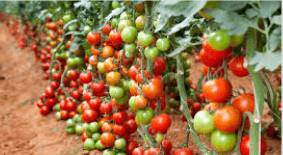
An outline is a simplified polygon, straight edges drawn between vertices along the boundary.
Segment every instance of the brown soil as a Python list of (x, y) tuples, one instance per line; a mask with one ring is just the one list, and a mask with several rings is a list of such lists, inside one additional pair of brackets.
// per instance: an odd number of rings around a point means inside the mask
[[(35, 61), (33, 52), (27, 48), (23, 50), (18, 49), (16, 41), (9, 32), (7, 27), (2, 23), (0, 23), (0, 54), (1, 52), (0, 61), (0, 122), (1, 126), (0, 131), (0, 155), (60, 155), (91, 154), (93, 155), (102, 153), (98, 151), (94, 151), (90, 152), (81, 150), (82, 146), (82, 143), (79, 136), (73, 135), (66, 135), (64, 127), (66, 122), (57, 121), (54, 115), (54, 112), (46, 116), (39, 115), (39, 110), (34, 102), (39, 96), (41, 91), (43, 91), (48, 84), (47, 80), (43, 80), (44, 73), (41, 68), (41, 65)], [(180, 114), (171, 114), (172, 125), (166, 136), (172, 141), (174, 148), (185, 141), (185, 127), (186, 123), (182, 123)], [(246, 88), (247, 92), (252, 92), (251, 77), (238, 78), (229, 73), (229, 76), (234, 88), (238, 88), (242, 86)], [(268, 150), (266, 154), (281, 154), (281, 140), (271, 138), (264, 136), (267, 142)], [(194, 83), (196, 83), (201, 74), (202, 67), (201, 63), (193, 63), (191, 70), (191, 76)], [(263, 124), (269, 121), (271, 117), (267, 112), (267, 107), (265, 107), (263, 118)], [(200, 153), (190, 139), (189, 145), (195, 153)], [(135, 133), (131, 138), (142, 144), (142, 140)], [(202, 141), (206, 139), (201, 136)]]

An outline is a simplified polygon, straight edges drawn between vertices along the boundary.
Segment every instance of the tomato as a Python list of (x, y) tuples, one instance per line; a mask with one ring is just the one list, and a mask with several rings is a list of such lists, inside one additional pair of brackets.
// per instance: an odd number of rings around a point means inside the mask
[(55, 106), (56, 102), (57, 104), (57, 99), (55, 98), (48, 98), (50, 99), (46, 99), (46, 104), (45, 102), (46, 106), (52, 107)]
[(88, 109), (84, 111), (82, 115), (82, 118), (83, 122), (89, 122), (87, 123), (91, 122), (96, 121), (97, 117), (98, 117), (98, 113), (96, 111), (89, 109)]
[(217, 102), (212, 102), (208, 104), (203, 108), (203, 110), (208, 111), (213, 111), (217, 109), (218, 107), (222, 105), (221, 103)]
[(156, 43), (156, 47), (160, 50), (164, 52), (165, 51), (167, 51), (170, 47), (170, 40), (167, 38), (159, 38)]
[(200, 102), (193, 102), (192, 105), (192, 109), (195, 113), (199, 111), (201, 109), (201, 105)]
[(136, 76), (138, 72), (138, 69), (141, 67), (139, 65), (135, 65), (131, 67), (130, 67), (129, 71), (129, 75), (132, 80), (136, 81)]
[(104, 64), (103, 62), (98, 62), (97, 64), (97, 68), (100, 73), (105, 73)]
[(212, 48), (209, 42), (209, 40), (205, 39), (202, 44), (202, 46), (206, 54), (210, 57), (217, 60), (222, 60), (224, 58), (228, 58), (230, 55), (232, 51), (232, 47), (230, 47), (224, 50), (217, 50)]
[(50, 111), (51, 110), (50, 107), (46, 106), (42, 106), (40, 109), (40, 113), (43, 115), (47, 115)]
[(138, 126), (137, 125), (134, 119), (130, 119), (125, 123), (126, 129), (126, 131), (131, 134), (132, 133), (134, 133), (137, 129)]
[(145, 155), (159, 155), (160, 151), (159, 153), (159, 148), (150, 148), (150, 149), (145, 151), (144, 154)]
[(114, 43), (120, 44), (123, 43), (123, 42), (120, 32), (112, 30), (109, 34), (109, 40)]
[(146, 107), (148, 102), (148, 101), (144, 96), (140, 95), (136, 96), (135, 97), (134, 103), (136, 108), (142, 109)]
[(139, 110), (136, 115), (137, 118), (139, 122), (145, 124), (149, 124), (151, 121), (154, 115), (154, 112), (151, 108), (147, 107), (147, 108)]
[(100, 138), (100, 140), (101, 144), (107, 147), (114, 146), (115, 138), (114, 134), (107, 132), (106, 132), (102, 134)]
[(117, 99), (122, 98), (125, 92), (122, 87), (116, 86), (111, 86), (109, 90), (110, 96)]
[(205, 52), (206, 51), (202, 49), (200, 52), (200, 56), (199, 54), (201, 62), (206, 66), (211, 67), (217, 67), (221, 65), (223, 60), (221, 59), (216, 59), (213, 57), (212, 57)]
[(144, 155), (144, 149), (140, 147), (135, 148), (132, 152), (132, 155)]
[(68, 115), (68, 111), (66, 110), (61, 110), (60, 113), (60, 118), (63, 120), (65, 120), (69, 118)]
[(95, 110), (99, 110), (99, 108), (102, 102), (101, 102), (100, 98), (96, 97), (98, 98), (91, 99), (89, 102), (89, 105), (91, 109)]
[(154, 47), (147, 47), (144, 52), (145, 57), (148, 59), (152, 60), (156, 58), (158, 56), (159, 52), (158, 48)]
[(124, 45), (124, 49), (126, 52), (133, 53), (136, 51), (136, 47), (135, 43), (130, 43), (132, 44), (126, 44)]
[(130, 155), (130, 153), (131, 155), (134, 149), (135, 151), (135, 148), (138, 148), (138, 145), (136, 141), (129, 141), (126, 147), (126, 153)]
[(152, 73), (157, 74), (161, 74), (165, 69), (167, 64), (165, 59), (162, 57), (159, 56), (157, 57), (153, 60), (153, 67), (154, 65), (152, 72)]
[(116, 135), (120, 135), (121, 136), (125, 134), (127, 130), (125, 125), (123, 124), (114, 124), (113, 127), (113, 131)]
[(38, 100), (37, 103), (38, 108), (40, 108), (44, 106), (44, 103), (40, 100)]
[(145, 26), (145, 15), (141, 15), (137, 17), (135, 21), (135, 25), (138, 30), (143, 30)]
[(52, 88), (51, 87), (47, 87), (45, 90), (45, 98), (52, 98), (54, 96), (54, 92)]
[(104, 58), (104, 59), (114, 56), (114, 49), (110, 46), (105, 46), (103, 47), (102, 58)]
[(242, 121), (242, 116), (240, 110), (232, 106), (224, 106), (224, 107), (217, 109), (214, 114), (213, 119), (213, 124), (215, 125), (216, 129), (221, 131), (222, 132), (228, 133), (236, 131), (240, 126)]
[(76, 90), (77, 91), (73, 91), (69, 94), (76, 100), (80, 100), (82, 95), (81, 95), (80, 91)]
[(120, 124), (124, 123), (127, 119), (127, 115), (126, 112), (122, 111), (118, 112), (113, 113), (113, 117), (112, 115), (113, 119), (113, 121), (119, 124)]
[(109, 34), (112, 29), (114, 29), (114, 27), (112, 25), (108, 24), (107, 24), (102, 28), (102, 32), (105, 34)]
[(225, 133), (218, 130), (215, 130), (211, 135), (211, 141), (214, 148), (218, 151), (222, 153), (224, 153), (232, 151), (235, 147), (237, 141), (237, 137), (235, 133)]
[(210, 46), (214, 49), (220, 51), (227, 49), (230, 46), (231, 42), (231, 38), (228, 34), (226, 30), (218, 30), (218, 31), (211, 33), (208, 38)]
[(116, 149), (123, 150), (126, 146), (127, 143), (125, 139), (121, 138), (119, 139), (117, 139), (114, 144), (114, 146)]
[(99, 109), (100, 111), (100, 113), (104, 114), (108, 114), (112, 112), (112, 105), (109, 101), (109, 103), (103, 103), (101, 104)]
[(143, 85), (142, 88), (142, 92), (145, 97), (149, 99), (154, 99), (158, 98), (158, 97), (161, 93), (163, 89), (163, 85), (160, 80), (159, 80), (155, 78), (153, 79), (148, 83)]
[[(241, 140), (240, 147), (240, 151), (242, 155), (249, 155), (250, 153), (249, 154), (250, 148), (250, 136), (248, 135), (246, 135), (242, 137)], [(262, 136), (261, 139), (261, 147), (260, 145), (261, 151), (261, 155), (265, 154), (265, 153), (267, 150), (267, 145), (265, 140)]]
[(104, 132), (111, 132), (113, 128), (113, 124), (111, 124), (107, 122), (106, 122), (102, 124), (101, 131)]
[(158, 116), (154, 117), (151, 121), (151, 125), (152, 129), (158, 132), (160, 132), (164, 134), (166, 133), (171, 124), (171, 120), (169, 116), (166, 114), (161, 114)]
[(244, 58), (246, 57), (242, 56), (240, 56), (233, 58), (229, 63), (229, 68), (232, 72), (235, 75), (239, 77), (243, 77), (249, 75), (249, 71), (244, 67)]
[(244, 34), (242, 35), (235, 35), (231, 36), (231, 42), (230, 46), (235, 47), (239, 45), (243, 42), (245, 35)]
[(233, 100), (232, 105), (240, 110), (242, 113), (243, 114), (248, 111), (252, 113), (254, 112), (255, 99), (253, 94), (248, 93), (244, 93), (246, 94), (243, 94), (237, 97)]
[(133, 22), (131, 20), (127, 19), (123, 20), (120, 20), (119, 25), (118, 23), (118, 27), (119, 31), (122, 31), (125, 27), (129, 26), (133, 26)]
[(114, 86), (120, 83), (121, 78), (121, 74), (118, 72), (111, 72), (106, 75), (106, 79), (107, 83), (108, 83), (112, 86)]
[(85, 140), (84, 143), (84, 147), (85, 149), (91, 151), (89, 150), (94, 150), (95, 148), (95, 142), (90, 138), (89, 138)]
[(52, 81), (50, 85), (50, 87), (54, 90), (58, 89), (60, 86), (60, 84), (58, 82)]
[[(210, 73), (211, 75), (215, 75), (215, 74), (218, 69), (218, 67), (210, 67)], [(223, 68), (221, 68), (217, 73), (218, 77), (223, 77), (224, 76), (224, 72), (225, 72)], [(204, 65), (203, 67), (203, 71), (204, 75), (207, 75), (209, 68), (208, 66)]]
[(89, 31), (87, 35), (87, 41), (91, 44), (95, 46), (99, 44), (100, 44), (101, 40), (101, 34), (100, 33), (96, 33), (96, 35), (93, 31)]
[[(158, 104), (158, 99), (153, 99), (152, 101), (151, 99), (149, 106), (154, 110), (157, 108)], [(160, 105), (161, 111), (165, 109), (166, 105), (166, 103), (165, 99), (160, 98)]]
[(98, 131), (100, 127), (98, 122), (91, 122), (89, 125), (89, 131), (93, 132), (94, 133)]
[(191, 149), (189, 148), (184, 148), (180, 149), (177, 149), (174, 153), (174, 155), (193, 155), (193, 153)]
[(92, 81), (92, 76), (91, 72), (86, 72), (88, 73), (81, 73), (80, 76), (80, 83), (84, 84), (88, 83)]
[(131, 43), (135, 41), (137, 37), (137, 29), (135, 27), (131, 26), (128, 26), (124, 28), (121, 33), (122, 40), (127, 43)]
[(95, 95), (101, 93), (105, 91), (105, 83), (102, 81), (98, 82), (94, 82), (91, 87), (92, 87), (93, 93)]
[(194, 117), (194, 127), (196, 131), (202, 134), (208, 134), (212, 133), (212, 132), (215, 128), (214, 124), (213, 123), (213, 117), (209, 112), (205, 111), (202, 110), (202, 111), (197, 112)]
[(226, 101), (230, 96), (232, 92), (232, 87), (229, 81), (228, 81), (223, 78), (219, 78), (221, 79), (213, 79), (208, 81), (204, 84), (202, 89), (203, 91), (204, 96), (207, 100), (211, 101), (220, 102)]
[(139, 45), (142, 46), (148, 46), (152, 43), (153, 39), (153, 38), (152, 34), (148, 33), (143, 32), (145, 31), (140, 31), (142, 32), (139, 32), (137, 37)]
[(112, 71), (117, 68), (118, 68), (118, 65), (113, 63), (112, 60), (112, 58), (108, 58), (104, 61), (104, 65), (103, 66), (106, 72)]

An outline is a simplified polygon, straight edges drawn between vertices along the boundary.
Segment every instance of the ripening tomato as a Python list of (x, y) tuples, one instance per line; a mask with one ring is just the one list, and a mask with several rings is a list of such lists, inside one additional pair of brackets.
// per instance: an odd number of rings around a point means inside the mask
[(203, 42), (202, 46), (205, 52), (208, 56), (217, 60), (227, 58), (229, 57), (232, 51), (232, 47), (230, 47), (224, 50), (216, 50), (211, 47), (208, 40), (206, 38)]
[(101, 40), (101, 34), (100, 33), (96, 33), (96, 35), (93, 31), (89, 31), (87, 35), (87, 41), (91, 44), (95, 46), (99, 44), (100, 44)]
[[(142, 83), (143, 79), (142, 78), (142, 72), (140, 72), (140, 73), (136, 75), (136, 79), (137, 83), (140, 83), (138, 84)], [(148, 71), (144, 70), (144, 75), (148, 80), (150, 77), (150, 73)]]
[(141, 95), (137, 95), (135, 98), (134, 103), (137, 108), (142, 109), (146, 107), (148, 103), (148, 101), (145, 97)]
[(120, 83), (122, 77), (121, 76), (120, 72), (109, 72), (108, 74), (107, 72), (106, 79), (107, 83), (111, 85), (112, 86), (114, 86)]
[(103, 133), (100, 137), (100, 140), (101, 144), (107, 147), (109, 147), (114, 146), (115, 138), (114, 134), (107, 132)]
[(210, 102), (210, 103), (206, 105), (203, 109), (205, 111), (213, 111), (217, 109), (218, 107), (222, 105), (221, 103), (217, 102)]
[(97, 117), (98, 117), (98, 113), (95, 111), (91, 109), (88, 109), (84, 111), (82, 115), (82, 118), (83, 122), (87, 122), (87, 123), (91, 122), (96, 121)]
[(111, 124), (107, 122), (106, 122), (104, 123), (103, 123), (101, 128), (102, 132), (111, 132), (113, 128), (113, 124)]
[(246, 57), (242, 56), (240, 56), (233, 58), (229, 63), (229, 67), (233, 74), (239, 77), (243, 77), (249, 75), (249, 71), (244, 67), (244, 58)]
[(165, 134), (170, 126), (171, 125), (171, 121), (170, 117), (166, 114), (161, 114), (158, 116), (154, 117), (151, 121), (151, 125), (152, 129), (158, 132), (162, 132), (160, 133)]
[[(250, 136), (248, 135), (246, 135), (241, 138), (240, 149), (241, 155), (249, 155), (250, 153), (249, 154), (250, 148)], [(261, 135), (261, 145), (260, 147), (261, 151), (261, 155), (264, 155), (267, 150), (267, 145), (265, 140)]]
[(113, 63), (112, 60), (112, 58), (107, 58), (104, 62), (104, 66), (103, 66), (106, 72), (112, 71), (117, 68), (118, 68), (118, 65)]
[(248, 111), (252, 113), (254, 112), (255, 99), (253, 94), (248, 93), (244, 93), (246, 94), (243, 94), (237, 97), (233, 100), (232, 105), (240, 110), (242, 113), (243, 114)]
[(123, 43), (123, 41), (121, 35), (119, 31), (114, 31), (113, 29), (109, 34), (109, 40), (114, 43), (119, 44)]
[(208, 81), (204, 84), (202, 89), (203, 91), (204, 96), (207, 100), (211, 101), (220, 102), (226, 101), (230, 96), (232, 92), (232, 87), (229, 81), (224, 79), (225, 78), (221, 78), (219, 79), (213, 79)]
[(153, 67), (154, 65), (152, 72), (154, 74), (161, 74), (165, 69), (167, 64), (165, 59), (162, 57), (159, 56), (157, 57), (153, 60)]
[(222, 132), (229, 133), (236, 131), (240, 126), (242, 121), (242, 115), (240, 111), (236, 108), (232, 106), (224, 106), (224, 107), (217, 109), (214, 114), (213, 119), (213, 124), (214, 124), (216, 129)]
[(135, 65), (131, 67), (130, 67), (129, 71), (129, 75), (132, 80), (136, 81), (136, 75), (138, 74), (140, 66), (139, 65)]
[(145, 97), (149, 99), (154, 99), (158, 98), (158, 97), (161, 93), (163, 89), (163, 85), (161, 81), (155, 78), (153, 79), (148, 83), (143, 85), (142, 88), (142, 92)]
[(114, 56), (114, 49), (110, 46), (104, 46), (102, 52), (102, 58), (106, 59), (107, 58)]

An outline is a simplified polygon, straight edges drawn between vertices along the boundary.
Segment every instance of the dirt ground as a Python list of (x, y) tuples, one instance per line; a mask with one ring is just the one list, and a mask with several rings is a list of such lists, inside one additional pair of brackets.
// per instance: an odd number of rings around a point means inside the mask
[[(84, 155), (89, 154), (93, 155), (102, 153), (98, 151), (94, 151), (90, 152), (81, 150), (82, 146), (82, 143), (79, 136), (73, 135), (66, 135), (64, 127), (66, 122), (57, 121), (54, 115), (54, 112), (46, 116), (39, 115), (39, 110), (34, 102), (39, 96), (41, 91), (43, 91), (48, 84), (47, 80), (43, 80), (44, 73), (40, 64), (35, 61), (33, 52), (28, 48), (21, 50), (17, 47), (17, 43), (16, 41), (9, 32), (7, 27), (2, 23), (0, 23), (0, 109), (0, 155), (73, 155), (77, 154)], [(172, 119), (172, 124), (166, 136), (172, 141), (174, 148), (184, 142), (185, 138), (185, 123), (182, 123), (180, 114), (174, 114), (170, 115)], [(238, 88), (242, 86), (246, 88), (247, 92), (252, 92), (251, 77), (237, 78), (230, 73), (229, 76), (234, 89)], [(264, 135), (267, 142), (268, 150), (266, 154), (271, 155), (281, 154), (281, 140), (273, 139)], [(201, 74), (202, 67), (202, 63), (193, 63), (191, 70), (191, 74), (192, 80), (196, 83)], [(267, 107), (265, 107), (263, 118), (263, 124), (269, 121), (271, 117), (267, 112)], [(200, 153), (190, 139), (189, 146), (196, 153)], [(142, 144), (142, 140), (137, 135), (133, 135), (131, 138)], [(206, 139), (201, 136), (202, 141)]]

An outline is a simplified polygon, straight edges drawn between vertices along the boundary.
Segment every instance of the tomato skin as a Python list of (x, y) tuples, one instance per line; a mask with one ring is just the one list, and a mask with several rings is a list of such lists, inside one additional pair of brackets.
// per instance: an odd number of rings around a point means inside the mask
[(163, 89), (163, 85), (160, 80), (159, 80), (155, 78), (153, 79), (148, 83), (144, 85), (143, 84), (142, 91), (143, 94), (146, 98), (150, 99), (154, 99), (158, 98), (161, 93)]
[(80, 91), (76, 90), (77, 91), (72, 91), (70, 94), (74, 99), (79, 100), (80, 100), (82, 95), (81, 95)]
[(154, 65), (152, 72), (154, 74), (161, 74), (165, 69), (167, 64), (164, 58), (159, 56), (157, 57), (153, 60), (153, 67)]
[[(249, 155), (250, 147), (250, 136), (248, 135), (246, 135), (241, 138), (240, 149), (241, 155)], [(261, 139), (261, 155), (264, 155), (267, 149), (267, 145), (265, 140), (262, 136)]]
[(113, 29), (109, 34), (109, 40), (114, 43), (119, 44), (123, 43), (123, 41), (121, 35), (119, 31), (114, 31)]
[(50, 107), (46, 106), (42, 106), (40, 109), (40, 113), (43, 115), (47, 115), (50, 111), (51, 110)]
[(130, 67), (129, 71), (129, 75), (132, 80), (136, 81), (136, 76), (139, 70), (140, 66), (139, 65), (135, 65), (131, 67)]
[(114, 124), (113, 127), (113, 131), (116, 135), (120, 135), (121, 136), (125, 134), (127, 130), (126, 129), (126, 128), (124, 124)]
[(114, 146), (115, 138), (114, 134), (107, 132), (106, 132), (102, 134), (100, 138), (100, 142), (105, 146), (107, 147)]
[(68, 115), (68, 111), (66, 110), (61, 110), (60, 113), (60, 118), (63, 120), (65, 120), (69, 118)]
[[(136, 117), (140, 123), (147, 124), (149, 124), (151, 121), (154, 115), (154, 112), (151, 108), (147, 107), (147, 108), (139, 110), (137, 113)], [(138, 124), (137, 120), (136, 123)]]
[(52, 88), (51, 87), (47, 87), (45, 90), (45, 98), (52, 98), (54, 96), (54, 92)]
[(203, 48), (200, 52), (200, 59), (203, 64), (209, 67), (219, 67), (222, 63), (223, 59), (217, 59), (213, 57), (212, 57), (206, 53), (204, 49)]
[(170, 140), (165, 139), (162, 141), (162, 145), (164, 149), (164, 151), (168, 154), (169, 154), (172, 148), (172, 144)]
[(249, 93), (244, 93), (246, 94), (243, 94), (237, 97), (233, 100), (232, 105), (240, 110), (242, 114), (246, 112), (247, 111), (251, 112), (252, 114), (254, 111), (255, 99), (253, 94)]
[(148, 100), (144, 97), (141, 95), (139, 95), (135, 97), (134, 103), (137, 108), (142, 109), (146, 107), (148, 103)]
[(218, 30), (218, 31), (211, 33), (208, 38), (210, 46), (214, 49), (217, 50), (221, 51), (226, 49), (230, 46), (231, 42), (231, 38), (228, 34), (226, 30)]
[(137, 36), (137, 29), (135, 27), (131, 26), (127, 26), (122, 30), (121, 34), (122, 40), (127, 43), (131, 43), (135, 41)]
[(91, 99), (89, 102), (89, 105), (91, 109), (95, 110), (99, 110), (99, 108), (102, 102), (100, 99), (101, 98), (96, 97), (98, 98)]
[(118, 72), (111, 72), (106, 75), (106, 79), (107, 83), (108, 83), (112, 86), (114, 86), (120, 83), (121, 78), (122, 78), (120, 73)]
[(223, 78), (219, 78), (221, 79), (215, 79), (207, 81), (203, 86), (203, 93), (205, 98), (210, 101), (219, 102), (223, 102), (227, 100), (230, 96), (232, 92), (232, 87), (229, 81), (228, 81)]
[(162, 132), (160, 133), (165, 134), (170, 126), (171, 126), (171, 121), (170, 117), (166, 114), (161, 114), (158, 116), (154, 117), (151, 121), (151, 125), (152, 129), (158, 132)]
[(222, 132), (226, 133), (230, 133), (235, 131), (240, 127), (242, 120), (242, 115), (240, 111), (236, 108), (232, 106), (225, 106), (215, 111), (213, 118), (213, 124), (214, 124), (216, 129)]
[(92, 76), (91, 72), (86, 72), (88, 73), (81, 73), (80, 76), (80, 83), (84, 84), (88, 83), (92, 81)]
[(112, 29), (114, 29), (114, 27), (112, 25), (108, 24), (107, 24), (102, 28), (102, 32), (105, 34), (109, 34)]
[(199, 102), (193, 102), (192, 105), (192, 109), (194, 112), (194, 113), (198, 112), (201, 108), (201, 103)]
[(110, 103), (103, 103), (101, 104), (99, 109), (101, 114), (108, 114), (112, 112), (112, 103), (108, 102)]
[(139, 147), (137, 148), (136, 148), (132, 151), (132, 155), (143, 155), (144, 153), (144, 149)]
[(99, 44), (100, 44), (101, 40), (101, 34), (100, 33), (96, 33), (96, 35), (93, 31), (89, 31), (91, 32), (88, 32), (87, 37), (87, 41), (91, 44), (95, 46)]
[(96, 111), (89, 109), (88, 109), (84, 111), (82, 115), (82, 118), (83, 122), (87, 122), (88, 123), (93, 121), (97, 121), (96, 120), (98, 116), (98, 113)]
[(105, 83), (102, 81), (98, 82), (94, 82), (92, 85), (93, 94), (95, 95), (101, 93), (105, 90)]
[(113, 121), (119, 124), (121, 124), (125, 122), (127, 118), (127, 116), (126, 112), (122, 111), (118, 112), (113, 113), (112, 118), (113, 116)]
[(191, 149), (189, 148), (184, 148), (180, 149), (177, 149), (174, 153), (174, 155), (193, 155), (193, 153)]
[(196, 113), (194, 117), (194, 127), (196, 131), (202, 134), (208, 134), (212, 133), (215, 128), (214, 124), (213, 123), (213, 117), (209, 112), (205, 111), (200, 111)]
[(206, 39), (205, 39), (202, 45), (203, 48), (205, 52), (208, 56), (217, 60), (221, 59), (219, 60), (221, 60), (225, 58), (228, 58), (232, 51), (232, 47), (230, 47), (224, 50), (216, 50), (211, 47), (208, 40)]
[(239, 77), (244, 77), (248, 75), (249, 75), (249, 71), (244, 67), (244, 58), (246, 57), (242, 56), (240, 56), (233, 58), (229, 63), (229, 67), (233, 74)]
[[(134, 150), (139, 147), (138, 146), (138, 145), (136, 141), (129, 141), (126, 147), (126, 153), (129, 155), (131, 155), (133, 151)], [(138, 153), (137, 155), (139, 155)], [(143, 155), (142, 153), (141, 155)]]
[(134, 118), (129, 120), (125, 123), (126, 129), (126, 131), (129, 133), (134, 133), (137, 129), (138, 126), (137, 125), (134, 119)]
[(218, 130), (215, 130), (211, 135), (211, 140), (212, 144), (216, 150), (222, 153), (230, 152), (231, 151), (235, 148), (237, 140), (237, 137), (235, 133), (225, 133)]

